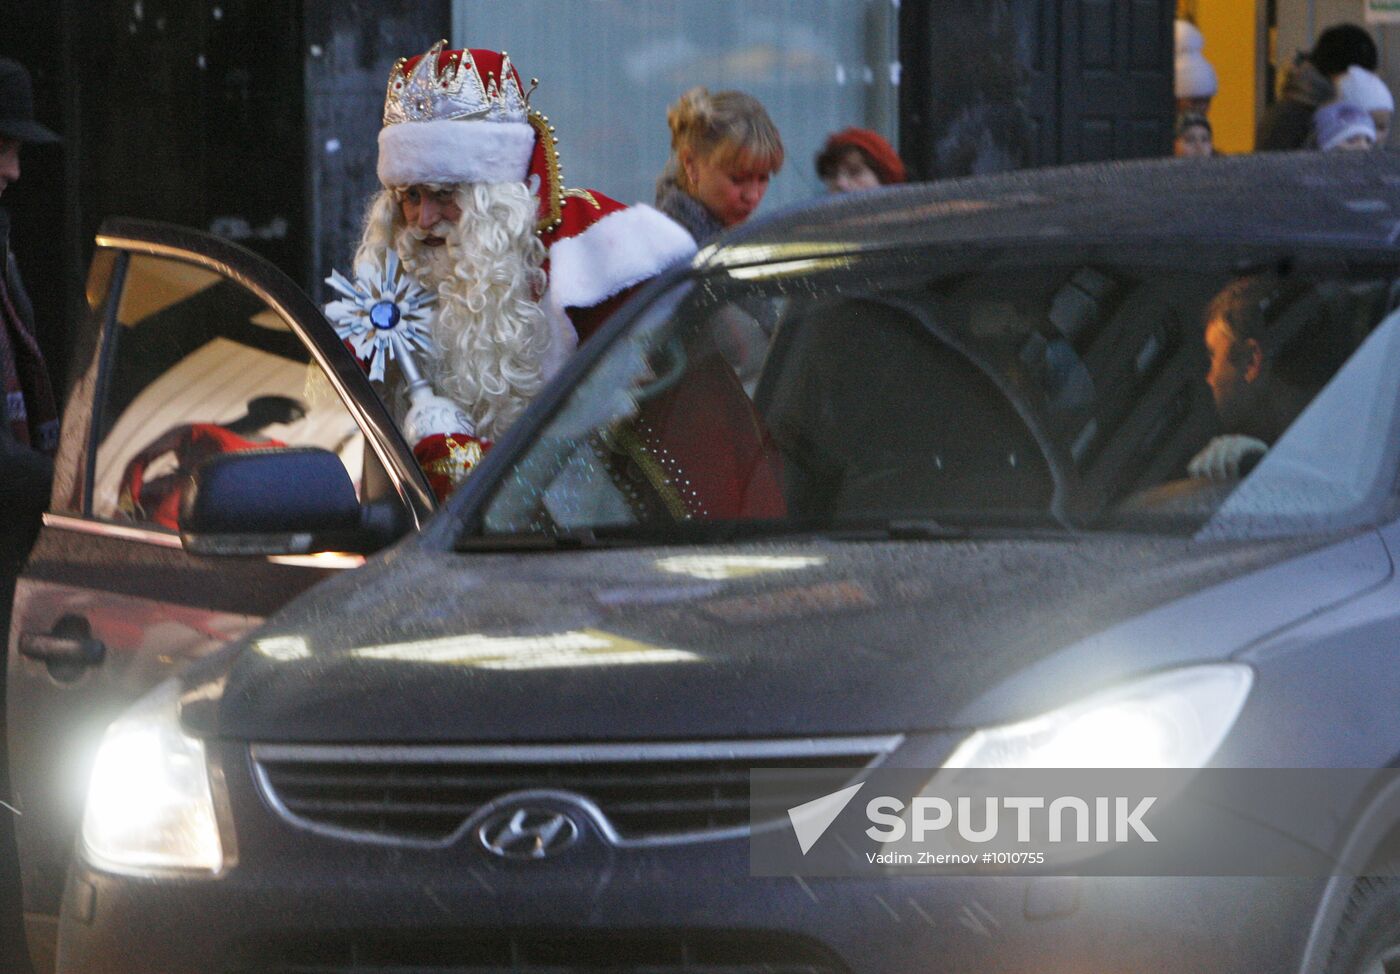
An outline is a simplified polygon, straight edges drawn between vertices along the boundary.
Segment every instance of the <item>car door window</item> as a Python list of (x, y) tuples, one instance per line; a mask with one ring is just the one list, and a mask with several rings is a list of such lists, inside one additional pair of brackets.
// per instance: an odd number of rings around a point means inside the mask
[(92, 508), (94, 517), (164, 530), (177, 530), (180, 499), (197, 465), (211, 456), (232, 451), (317, 446), (338, 454), (359, 489), (364, 481), (364, 437), (353, 417), (283, 316), (245, 286), (205, 266), (165, 257), (132, 254), (125, 274), (109, 345), (109, 370), (100, 395)]

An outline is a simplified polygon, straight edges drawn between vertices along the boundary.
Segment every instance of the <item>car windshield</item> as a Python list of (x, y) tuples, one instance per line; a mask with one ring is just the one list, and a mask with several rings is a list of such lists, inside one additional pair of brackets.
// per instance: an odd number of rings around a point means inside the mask
[(733, 264), (683, 282), (629, 320), (551, 417), (545, 418), (481, 510), (478, 541), (514, 537), (714, 540), (749, 533), (867, 530), (924, 535), (972, 531), (1102, 530), (1256, 537), (1339, 531), (1377, 522), (1392, 506), (1395, 476), (1398, 333), (1394, 272), (1385, 256), (1240, 247), (1168, 246), (1158, 243), (1087, 247), (1033, 245), (814, 256)]

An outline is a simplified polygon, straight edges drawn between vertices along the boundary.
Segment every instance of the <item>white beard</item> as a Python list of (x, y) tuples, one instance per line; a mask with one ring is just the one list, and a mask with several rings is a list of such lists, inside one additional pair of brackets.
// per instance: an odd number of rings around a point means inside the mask
[[(441, 223), (430, 232), (447, 242), (433, 248), (421, 243), (422, 232), (413, 227), (398, 231), (394, 244), (407, 272), (438, 299), (430, 328), (437, 352), (421, 365), (435, 391), (459, 404), (475, 425), (477, 435), (495, 441), (521, 413), (545, 381), (545, 359), (550, 351), (552, 327), (538, 300), (543, 278), (525, 246), (513, 246), (484, 257), (459, 227)], [(525, 229), (533, 243), (533, 225)], [(462, 222), (470, 226), (472, 216)]]

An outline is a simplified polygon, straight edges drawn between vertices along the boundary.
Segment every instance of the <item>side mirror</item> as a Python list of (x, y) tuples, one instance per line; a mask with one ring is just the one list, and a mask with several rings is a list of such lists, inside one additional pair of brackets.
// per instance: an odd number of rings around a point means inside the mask
[(376, 505), (361, 506), (345, 468), (335, 455), (318, 447), (244, 451), (217, 455), (200, 464), (182, 498), (179, 523), (182, 542), (188, 552), (207, 555), (297, 555), (328, 551), (365, 552), (376, 550), (403, 534), (407, 527), (403, 516), (389, 516)]

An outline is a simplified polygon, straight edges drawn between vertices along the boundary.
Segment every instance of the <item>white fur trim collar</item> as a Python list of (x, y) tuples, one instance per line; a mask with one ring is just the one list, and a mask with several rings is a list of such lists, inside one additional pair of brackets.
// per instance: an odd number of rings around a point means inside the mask
[(438, 119), (429, 121), (403, 122), (386, 126), (379, 133), (378, 178), (385, 187), (397, 187), (428, 183), (497, 183), (525, 181), (535, 141), (535, 131), (529, 123)]
[(694, 254), (697, 246), (689, 233), (676, 222), (650, 206), (638, 204), (605, 216), (577, 235), (556, 241), (549, 250), (549, 287), (554, 299), (562, 307), (591, 307), (618, 293), (655, 275), (669, 266)]

